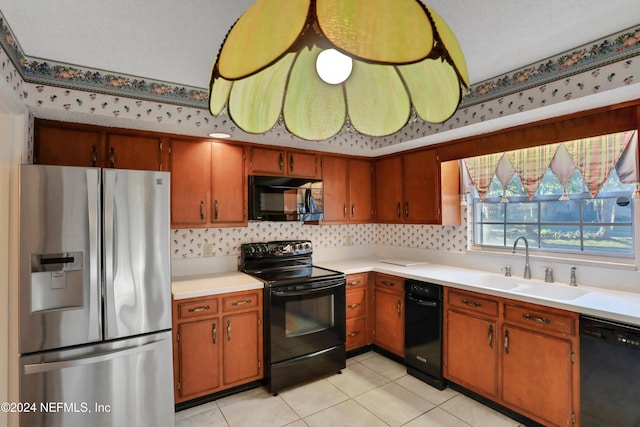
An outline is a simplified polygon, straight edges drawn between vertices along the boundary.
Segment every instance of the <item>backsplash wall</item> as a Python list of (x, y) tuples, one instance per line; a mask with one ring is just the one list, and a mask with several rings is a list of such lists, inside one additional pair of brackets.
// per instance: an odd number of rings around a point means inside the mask
[[(250, 222), (247, 228), (211, 228), (177, 229), (171, 230), (171, 250), (172, 258), (195, 258), (204, 256), (204, 248), (206, 244), (213, 244), (213, 256), (239, 256), (241, 243), (278, 240), (301, 239), (308, 239), (312, 241), (315, 248), (330, 248), (347, 246), (384, 245), (414, 248), (453, 251), (465, 251), (467, 243), (467, 222), (463, 220), (463, 224), (456, 226), (385, 224), (323, 225), (305, 225), (300, 222)], [(462, 218), (466, 218), (465, 212)]]

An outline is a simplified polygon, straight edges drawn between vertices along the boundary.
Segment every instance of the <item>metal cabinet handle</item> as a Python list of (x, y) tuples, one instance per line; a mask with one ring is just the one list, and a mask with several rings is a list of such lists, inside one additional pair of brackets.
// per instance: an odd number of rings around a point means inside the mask
[(398, 314), (400, 317), (401, 313), (401, 300), (398, 300), (397, 307)]
[(504, 345), (505, 353), (508, 354), (510, 350), (509, 347), (509, 331), (507, 330), (505, 330), (504, 335)]
[(346, 201), (343, 206), (343, 218), (347, 219), (347, 206)]
[(355, 286), (361, 283), (361, 280), (354, 280), (356, 281), (349, 282), (348, 281), (347, 286)]
[(356, 304), (351, 304), (347, 306), (348, 308), (353, 309), (358, 307), (362, 304), (358, 303), (354, 303)]
[(488, 329), (488, 343), (490, 348), (493, 348), (493, 335), (494, 331), (493, 329), (493, 325), (490, 325)]
[(399, 219), (401, 216), (401, 204), (399, 201), (397, 204), (397, 215)]
[(482, 304), (478, 303), (474, 301), (469, 301), (465, 299), (462, 299), (461, 302), (466, 305), (468, 306), (475, 307), (475, 308), (482, 307)]
[(231, 341), (231, 321), (227, 321), (227, 340), (230, 341)]
[(405, 217), (409, 218), (409, 204), (407, 201), (405, 204)]
[(217, 340), (217, 327), (215, 321), (212, 325), (212, 343), (215, 344), (216, 344)]
[(282, 171), (283, 171), (284, 167), (283, 160), (283, 155), (281, 152), (279, 155), (279, 170)]
[(355, 204), (352, 204), (351, 209), (351, 217), (354, 218), (355, 216)]
[(204, 220), (205, 216), (205, 204), (203, 200), (201, 200), (200, 203), (200, 219), (203, 220)]
[(250, 163), (249, 167), (252, 171), (253, 167), (253, 159), (254, 151), (252, 147), (250, 150)]
[(348, 335), (349, 337), (353, 337), (361, 333), (361, 331), (355, 331), (353, 332)]
[(386, 281), (383, 280), (381, 283), (386, 286), (390, 286), (391, 287), (396, 285), (392, 282)]
[(110, 164), (111, 168), (115, 168), (116, 161), (115, 154), (115, 149), (116, 148), (112, 147), (110, 149)]
[(96, 145), (92, 145), (90, 151), (92, 154), (92, 165), (93, 167), (97, 166), (97, 147)]
[(294, 170), (294, 158), (292, 154), (290, 154), (289, 159), (289, 164), (290, 172), (293, 172)]
[(551, 324), (552, 320), (543, 317), (533, 316), (529, 314), (523, 314), (522, 316), (524, 319), (540, 323), (547, 324)]
[(190, 313), (195, 313), (208, 310), (210, 309), (210, 306), (208, 305), (204, 306), (192, 308), (189, 308), (188, 311)]
[(218, 206), (218, 202), (216, 199), (214, 202), (214, 219), (217, 220), (218, 218), (219, 210)]
[(246, 299), (248, 300), (236, 301), (235, 301), (230, 305), (235, 306), (250, 304), (253, 301), (250, 299)]

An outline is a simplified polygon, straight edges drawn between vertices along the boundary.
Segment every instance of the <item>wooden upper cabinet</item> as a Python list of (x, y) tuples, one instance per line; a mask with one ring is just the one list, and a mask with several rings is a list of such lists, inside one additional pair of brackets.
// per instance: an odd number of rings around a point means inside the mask
[(440, 202), (439, 179), (439, 164), (437, 158), (437, 153), (435, 149), (429, 149), (403, 155), (403, 166), (404, 202), (402, 208), (404, 221), (411, 223), (439, 223)]
[(113, 130), (104, 127), (58, 122), (43, 121), (37, 120), (35, 127), (36, 139), (34, 157), (36, 163), (54, 165), (96, 167), (143, 170), (168, 170), (167, 159), (167, 150), (162, 142), (162, 138), (153, 134), (136, 131)]
[(273, 148), (253, 147), (249, 149), (249, 159), (247, 167), (247, 171), (248, 175), (272, 175), (316, 178), (319, 176), (318, 163), (318, 157), (316, 154)]
[(315, 178), (319, 177), (318, 162), (318, 157), (316, 154), (304, 153), (305, 152), (286, 151), (287, 165), (287, 175), (291, 176)]
[[(459, 189), (459, 171), (457, 162), (448, 162), (444, 168), (438, 160), (438, 153), (436, 149), (426, 149), (376, 160), (376, 193), (377, 221), (385, 223), (401, 223), (460, 224)], [(444, 214), (443, 207), (446, 207), (446, 220)]]
[(373, 179), (372, 172), (373, 166), (372, 161), (364, 159), (354, 159), (338, 156), (322, 156), (322, 173), (324, 200), (324, 223), (361, 223), (373, 221)]
[(58, 124), (46, 124), (36, 121), (35, 132), (34, 162), (38, 164), (93, 167), (99, 167), (103, 165), (104, 151), (103, 135), (98, 129), (94, 130), (72, 127), (67, 128), (58, 126)]
[(244, 146), (213, 142), (212, 147), (211, 167), (212, 209), (210, 209), (211, 223), (219, 225), (247, 225), (247, 188), (244, 170), (245, 164)]
[(348, 182), (349, 188), (349, 213), (351, 222), (371, 222), (373, 218), (373, 164), (371, 160), (357, 159), (349, 159), (349, 178)]
[(165, 170), (166, 161), (164, 158), (163, 145), (160, 137), (122, 134), (107, 134), (107, 155), (104, 167), (123, 169), (152, 170)]
[(211, 141), (178, 140), (173, 138), (170, 142), (171, 148), (170, 155), (171, 179), (171, 225), (181, 226), (188, 225), (204, 226), (208, 223), (209, 213), (211, 209), (210, 202), (211, 162)]
[(387, 223), (402, 222), (403, 219), (402, 210), (403, 201), (402, 196), (402, 190), (403, 186), (402, 179), (402, 156), (394, 156), (376, 160), (375, 165), (376, 170), (375, 177), (376, 205), (377, 221)]
[(348, 188), (347, 184), (348, 176), (348, 159), (345, 157), (331, 156), (322, 156), (322, 174), (323, 186), (324, 208), (324, 214), (323, 223), (330, 223), (335, 222), (340, 223), (348, 222)]

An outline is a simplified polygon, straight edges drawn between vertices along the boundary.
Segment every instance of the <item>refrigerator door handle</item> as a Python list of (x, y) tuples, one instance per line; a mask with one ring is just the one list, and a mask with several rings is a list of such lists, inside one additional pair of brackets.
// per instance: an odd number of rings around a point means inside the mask
[(104, 277), (103, 287), (104, 299), (104, 319), (105, 339), (117, 336), (117, 330), (118, 328), (114, 310), (115, 304), (115, 296), (114, 289), (116, 249), (115, 241), (117, 233), (115, 217), (115, 195), (116, 175), (112, 173), (103, 173), (103, 223), (104, 269), (103, 273)]
[(24, 374), (28, 375), (59, 370), (79, 366), (94, 364), (136, 354), (155, 350), (162, 345), (166, 339), (161, 339), (141, 345), (134, 346), (91, 355), (74, 359), (52, 362), (48, 362), (24, 365)]
[(100, 195), (99, 191), (101, 178), (99, 169), (89, 169), (86, 171), (87, 183), (87, 204), (88, 222), (89, 228), (88, 233), (89, 255), (89, 278), (90, 284), (89, 299), (89, 322), (90, 330), (98, 332), (97, 340), (102, 340), (102, 313), (101, 300), (102, 296), (100, 271), (101, 261), (101, 235), (100, 231), (101, 227), (100, 219)]

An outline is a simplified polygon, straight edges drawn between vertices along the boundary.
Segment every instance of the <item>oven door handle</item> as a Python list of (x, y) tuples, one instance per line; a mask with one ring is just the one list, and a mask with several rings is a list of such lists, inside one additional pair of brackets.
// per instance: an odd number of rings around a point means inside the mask
[(286, 291), (272, 290), (272, 295), (285, 297), (294, 296), (307, 295), (313, 293), (317, 293), (344, 286), (344, 281), (339, 283), (321, 287), (317, 288), (312, 288), (303, 290), (291, 291)]

